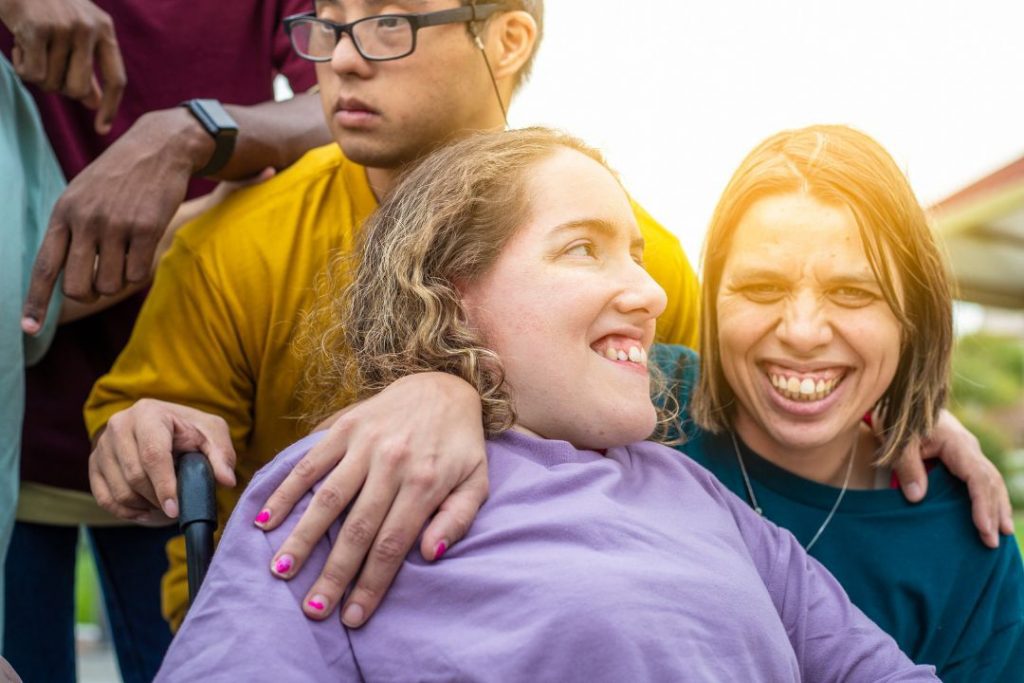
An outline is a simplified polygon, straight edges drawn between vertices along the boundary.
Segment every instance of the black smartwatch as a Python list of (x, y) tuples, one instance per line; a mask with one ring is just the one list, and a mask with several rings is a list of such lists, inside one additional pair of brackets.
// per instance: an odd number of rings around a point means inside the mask
[(217, 99), (192, 99), (184, 102), (180, 105), (189, 110), (202, 126), (215, 139), (215, 149), (210, 161), (193, 175), (200, 176), (210, 176), (221, 170), (229, 161), (233, 152), (238, 131), (238, 126), (234, 119), (227, 112)]

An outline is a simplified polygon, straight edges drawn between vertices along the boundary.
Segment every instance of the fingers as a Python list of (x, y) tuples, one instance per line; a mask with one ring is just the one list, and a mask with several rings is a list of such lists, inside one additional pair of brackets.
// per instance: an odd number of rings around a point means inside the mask
[(121, 461), (126, 476), (136, 492), (143, 496), (155, 507), (163, 511), (166, 516), (173, 519), (178, 516), (177, 485), (173, 454), (173, 427), (165, 429), (153, 429), (143, 421), (134, 422), (130, 441), (126, 440), (127, 457)]
[[(343, 463), (347, 447), (348, 435), (348, 426), (339, 420), (328, 432), (296, 465), (281, 484), (266, 501), (256, 522), (257, 526), (269, 531), (277, 527), (288, 515), (300, 499), (329, 471), (339, 463)], [(358, 481), (350, 482), (358, 491), (367, 477), (365, 467), (358, 467), (359, 463), (350, 463), (339, 468), (350, 471), (350, 475), (354, 476), (358, 474)], [(332, 522), (340, 516), (349, 501), (345, 499), (344, 504), (333, 511), (333, 517), (325, 524), (314, 527), (307, 524), (304, 529), (311, 533), (315, 530), (317, 539), (323, 534)], [(307, 511), (300, 523), (306, 522)], [(339, 482), (336, 486), (341, 487), (343, 483)]]
[[(194, 446), (187, 444), (180, 444), (176, 441), (174, 448), (178, 451), (197, 449), (202, 451), (207, 457), (213, 471), (215, 481), (222, 486), (233, 488), (237, 482), (234, 470), (237, 458), (226, 421), (221, 417), (194, 411), (199, 414), (196, 418), (197, 441)], [(181, 431), (176, 428), (175, 433)]]
[(118, 293), (124, 286), (125, 256), (125, 244), (115, 235), (103, 242), (99, 253), (94, 283), (95, 290), (100, 294), (110, 296)]
[(968, 488), (972, 503), (972, 518), (984, 544), (993, 549), (999, 547), (999, 511), (998, 498), (993, 486), (985, 477), (978, 476), (967, 481)]
[(97, 44), (96, 54), (98, 70), (102, 80), (102, 96), (95, 120), (95, 130), (100, 134), (107, 134), (110, 130), (115, 115), (122, 99), (126, 82), (125, 70), (119, 47), (111, 27), (106, 35), (101, 36)]
[(906, 449), (894, 468), (898, 478), (902, 492), (907, 500), (912, 503), (920, 502), (927, 492), (928, 482), (927, 472), (922, 459), (921, 445), (919, 441), (915, 439)]
[(36, 26), (30, 25), (17, 32), (16, 37), (17, 46), (20, 56), (13, 62), (18, 76), (28, 83), (40, 83), (46, 78), (47, 70), (47, 53), (48, 33)]
[(91, 110), (95, 110), (99, 107), (102, 96), (102, 90), (98, 80), (93, 74), (90, 78), (90, 84), (89, 91), (85, 98), (81, 100), (82, 104)]
[(58, 219), (56, 222), (51, 221), (35, 259), (28, 291), (22, 314), (22, 329), (29, 334), (38, 333), (46, 316), (55, 284), (64, 263), (70, 241), (70, 233), (64, 223)]
[(1015, 533), (1015, 526), (1012, 506), (1008, 491), (1004, 488), (999, 507), (999, 526), (1001, 534), (1012, 535)]
[[(110, 418), (90, 457), (90, 480), (94, 494), (101, 506), (118, 516), (139, 521), (139, 513), (146, 512), (147, 521), (163, 523), (178, 516), (177, 481), (174, 465), (174, 451), (202, 450), (214, 467), (215, 478), (222, 484), (234, 486), (233, 468), (235, 456), (226, 424), (222, 418), (183, 406), (149, 399), (144, 399)], [(164, 517), (151, 514), (155, 510), (161, 511)]]
[(107, 439), (109, 428), (101, 436), (89, 460), (89, 473), (90, 483), (94, 497), (102, 508), (120, 518), (135, 521), (152, 509), (148, 501), (134, 492), (122, 473), (120, 465), (110, 448), (112, 439)]
[(64, 95), (77, 100), (84, 101), (90, 98), (93, 92), (93, 55), (96, 38), (92, 32), (84, 31), (77, 31), (73, 40), (74, 44), (68, 64), (62, 91)]
[(147, 280), (155, 270), (154, 256), (159, 240), (153, 238), (152, 233), (145, 233), (137, 236), (133, 234), (127, 249), (125, 269), (125, 277), (129, 283), (138, 283)]
[[(376, 610), (414, 544), (419, 531), (436, 506), (435, 502), (416, 494), (409, 488), (403, 488), (388, 512), (368, 551), (365, 563), (341, 611), (341, 617), (346, 626), (356, 628), (364, 624)], [(324, 616), (335, 602), (330, 599), (324, 610), (318, 610), (309, 602), (320, 593), (318, 584), (313, 584), (303, 609), (310, 617), (317, 618)], [(333, 598), (334, 584), (327, 583), (323, 594)], [(339, 543), (331, 552), (351, 551)]]
[[(378, 534), (396, 497), (398, 489), (386, 476), (376, 477), (371, 476), (344, 522), (324, 567), (308, 593), (302, 609), (312, 618), (324, 618), (331, 612), (355, 577), (368, 554), (367, 564), (376, 558), (379, 571), (390, 574), (386, 585), (390, 584), (397, 567), (392, 570), (387, 569), (391, 564), (400, 564), (415, 540), (416, 531), (406, 537), (399, 531), (390, 531), (391, 535)], [(363, 606), (350, 600), (342, 613), (342, 619), (347, 625), (358, 626), (364, 622), (367, 614)], [(364, 587), (364, 598), (375, 607), (384, 593), (368, 594), (372, 587)]]
[(456, 488), (444, 501), (424, 532), (421, 540), (420, 553), (426, 561), (438, 561), (445, 552), (466, 535), (477, 513), (487, 498), (488, 492), (488, 481), (486, 468), (482, 464), (474, 473)]
[[(159, 508), (160, 504), (140, 456), (139, 442), (135, 417), (139, 411), (134, 408), (115, 414), (109, 421), (101, 437), (97, 440), (96, 457), (100, 470), (117, 501), (123, 504), (129, 504), (129, 497), (140, 498), (147, 503), (146, 508)], [(167, 434), (165, 447), (170, 458), (170, 438)]]
[(96, 267), (98, 245), (94, 231), (90, 229), (81, 229), (73, 232), (64, 269), (63, 292), (68, 297), (79, 301), (92, 302), (98, 297), (93, 285)]
[(51, 35), (48, 44), (48, 52), (46, 58), (46, 71), (44, 79), (39, 85), (44, 91), (58, 91), (63, 89), (68, 65), (71, 46), (68, 35), (62, 31), (54, 31)]
[[(314, 494), (309, 506), (276, 554), (271, 563), (272, 572), (282, 578), (290, 578), (303, 566), (317, 542), (323, 538), (329, 528), (344, 512), (361, 487), (366, 478), (366, 466), (355, 458), (350, 458), (342, 461)], [(384, 516), (382, 512), (373, 529), (366, 528), (366, 519), (356, 521), (343, 533), (343, 537), (359, 540), (364, 534), (370, 534), (362, 546), (367, 548)], [(366, 551), (360, 554), (348, 577), (349, 581), (353, 577)], [(348, 584), (348, 579), (333, 596), (334, 605)], [(255, 521), (258, 526), (265, 526), (263, 510)], [(340, 558), (332, 551), (335, 568)], [(325, 568), (324, 573), (337, 574), (337, 570), (330, 572)]]

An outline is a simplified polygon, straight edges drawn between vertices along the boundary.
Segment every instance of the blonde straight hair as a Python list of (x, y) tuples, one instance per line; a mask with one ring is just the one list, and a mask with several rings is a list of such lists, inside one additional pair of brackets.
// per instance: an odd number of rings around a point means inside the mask
[(696, 424), (716, 434), (732, 428), (735, 397), (722, 371), (717, 324), (717, 293), (735, 229), (747, 210), (763, 197), (800, 192), (827, 204), (849, 207), (855, 217), (869, 262), (887, 301), (902, 327), (900, 357), (895, 377), (874, 409), (884, 428), (884, 441), (877, 463), (892, 464), (912, 441), (929, 433), (946, 398), (952, 345), (952, 290), (943, 259), (923, 212), (908, 182), (889, 154), (870, 136), (845, 126), (821, 125), (778, 133), (759, 144), (742, 162), (729, 182), (714, 212), (706, 240), (703, 269), (700, 379), (691, 410)]

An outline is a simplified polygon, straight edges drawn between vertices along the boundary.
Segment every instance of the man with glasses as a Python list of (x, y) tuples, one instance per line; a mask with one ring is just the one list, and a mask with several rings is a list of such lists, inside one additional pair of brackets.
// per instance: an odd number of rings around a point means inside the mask
[[(314, 281), (336, 253), (349, 251), (361, 223), (391, 188), (402, 169), (436, 147), (474, 131), (501, 129), (510, 97), (528, 73), (542, 29), (542, 0), (471, 4), (445, 0), (319, 0), (313, 13), (287, 18), (286, 25), (295, 51), (316, 63), (321, 102), (335, 145), (318, 148), (269, 182), (237, 193), (225, 204), (183, 229), (163, 262), (129, 344), (111, 372), (97, 383), (86, 407), (86, 422), (96, 444), (89, 465), (94, 494), (103, 506), (121, 517), (146, 518), (178, 512), (171, 452), (201, 448), (209, 457), (219, 484), (243, 486), (261, 465), (309, 430), (293, 418), (305, 412), (301, 397), (302, 350), (294, 345), (315, 297)], [(274, 528), (298, 498), (328, 471), (314, 504), (276, 558), (273, 570), (285, 579), (296, 573), (312, 544), (355, 497), (336, 549), (313, 589), (322, 599), (302, 607), (314, 619), (332, 614), (349, 582), (359, 576), (342, 609), (344, 623), (358, 627), (370, 616), (416, 538), (416, 531), (440, 507), (422, 538), (421, 553), (432, 561), (462, 535), (487, 493), (482, 429), (462, 431), (466, 414), (479, 414), (479, 398), (470, 386), (445, 374), (425, 374), (402, 379), (374, 398), (351, 408), (254, 521), (261, 528)], [(693, 345), (696, 339), (697, 281), (677, 241), (637, 206), (637, 217), (648, 246), (648, 269), (669, 293), (670, 309), (659, 322), (660, 340)], [(177, 625), (184, 615), (186, 596), (183, 547), (170, 546), (173, 567), (165, 583), (165, 613)], [(222, 523), (241, 493), (223, 488), (217, 495)], [(447, 480), (434, 461), (442, 453), (448, 466), (463, 463), (459, 481)]]

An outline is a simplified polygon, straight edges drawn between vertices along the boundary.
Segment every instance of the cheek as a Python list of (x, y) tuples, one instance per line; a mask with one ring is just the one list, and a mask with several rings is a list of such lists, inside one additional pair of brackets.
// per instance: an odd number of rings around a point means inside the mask
[(490, 348), (503, 357), (516, 356), (535, 339), (542, 343), (540, 338), (545, 328), (544, 319), (545, 307), (537, 302), (537, 293), (530, 286), (530, 280), (507, 273), (498, 274), (466, 289), (463, 294), (463, 305), (470, 325), (480, 333)]
[(857, 320), (857, 324), (848, 331), (847, 338), (851, 340), (869, 368), (873, 367), (879, 383), (887, 387), (895, 375), (900, 357), (902, 333), (899, 323), (887, 308), (885, 315), (867, 312)]
[(755, 305), (736, 296), (722, 296), (717, 303), (717, 313), (719, 349), (724, 364), (730, 361), (737, 362), (750, 351), (771, 327), (772, 314), (769, 306)]

